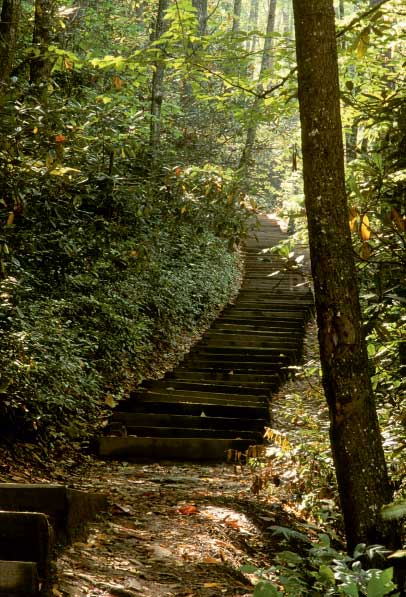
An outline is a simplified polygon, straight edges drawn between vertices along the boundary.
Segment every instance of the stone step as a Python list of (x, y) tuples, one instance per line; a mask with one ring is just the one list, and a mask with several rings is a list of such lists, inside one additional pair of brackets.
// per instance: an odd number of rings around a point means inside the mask
[(298, 343), (294, 338), (284, 337), (280, 338), (276, 337), (258, 336), (254, 336), (246, 334), (226, 334), (220, 333), (218, 334), (212, 334), (208, 337), (203, 339), (199, 343), (201, 347), (213, 347), (218, 348), (227, 347), (231, 348), (238, 347), (243, 349), (248, 348), (269, 348), (281, 351), (287, 349), (297, 349)]
[(259, 285), (265, 285), (267, 284), (272, 285), (277, 284), (282, 287), (296, 290), (305, 289), (309, 291), (311, 290), (302, 276), (299, 276), (273, 268), (265, 268), (250, 268), (250, 272), (245, 275), (242, 287), (258, 284)]
[(279, 379), (276, 377), (272, 383), (258, 382), (246, 382), (243, 384), (237, 381), (229, 380), (223, 381), (209, 380), (195, 381), (172, 379), (149, 382), (145, 382), (139, 389), (143, 396), (143, 399), (148, 399), (148, 395), (152, 393), (156, 394), (159, 392), (169, 396), (175, 391), (179, 397), (181, 391), (192, 396), (197, 394), (204, 398), (209, 397), (219, 399), (225, 399), (225, 395), (228, 400), (242, 400), (246, 396), (256, 397), (261, 396), (267, 396), (270, 390), (277, 385)]
[(287, 322), (298, 322), (304, 326), (303, 319), (308, 310), (302, 307), (294, 310), (288, 309), (283, 310), (280, 306), (276, 306), (271, 305), (266, 307), (262, 306), (249, 305), (247, 308), (236, 304), (234, 306), (227, 309), (222, 313), (221, 318), (231, 317), (256, 318), (272, 319), (276, 321), (281, 320)]
[(294, 301), (278, 301), (266, 295), (268, 293), (248, 293), (245, 295), (240, 297), (234, 306), (236, 310), (268, 310), (269, 314), (272, 310), (280, 313), (283, 308), (283, 317), (294, 316), (300, 316), (306, 322), (309, 315), (313, 310), (313, 304), (306, 299)]
[[(305, 286), (296, 286), (293, 284), (287, 283), (285, 284), (277, 280), (275, 281), (266, 280), (260, 281), (258, 280), (248, 281), (241, 286), (240, 296), (250, 292), (257, 293), (261, 296), (265, 294), (271, 299), (271, 293), (277, 293), (280, 304), (284, 301), (295, 302), (306, 299), (313, 303), (313, 296)], [(294, 293), (294, 297), (292, 297), (292, 293)]]
[(99, 511), (107, 509), (107, 498), (103, 495), (74, 490), (61, 485), (0, 483), (0, 596), (28, 597), (30, 595), (49, 597), (53, 579), (51, 561), (55, 542), (64, 543), (76, 537), (83, 532), (86, 522), (95, 516)]
[(146, 392), (138, 393), (136, 397), (132, 397), (133, 401), (139, 406), (154, 402), (170, 403), (183, 402), (191, 404), (210, 404), (223, 406), (227, 405), (232, 406), (243, 406), (247, 405), (255, 407), (259, 407), (265, 404), (269, 394), (266, 390), (261, 390), (261, 394), (238, 394), (206, 392), (201, 391), (197, 392), (181, 390), (168, 391), (157, 389)]
[[(309, 321), (312, 316), (313, 312), (313, 306), (309, 305), (308, 306), (296, 305), (291, 305), (289, 309), (294, 316), (302, 315), (302, 320), (305, 324)], [(238, 309), (243, 309), (250, 310), (256, 307), (264, 308), (268, 308), (272, 306), (271, 304), (263, 301), (259, 301), (255, 302), (254, 300), (244, 300), (238, 304)], [(285, 304), (285, 308), (287, 307)]]
[(278, 338), (283, 338), (288, 337), (293, 339), (297, 336), (303, 337), (300, 329), (290, 328), (281, 328), (275, 324), (273, 325), (265, 325), (261, 326), (251, 323), (247, 323), (238, 325), (230, 323), (226, 321), (221, 320), (212, 326), (206, 337), (210, 337), (213, 332), (217, 334), (218, 333), (234, 335), (246, 334), (250, 336), (255, 336), (262, 337), (266, 336)]
[(233, 360), (226, 361), (228, 360), (217, 361), (213, 359), (207, 359), (194, 362), (189, 360), (183, 367), (178, 367), (177, 370), (186, 372), (187, 371), (199, 373), (199, 372), (216, 373), (228, 373), (232, 371), (236, 374), (256, 374), (260, 375), (277, 374), (280, 379), (285, 379), (289, 372), (289, 363), (277, 363), (273, 364), (249, 362), (236, 362)]
[[(51, 581), (51, 561), (54, 543), (52, 528), (46, 515), (38, 512), (16, 512), (0, 511), (0, 561), (12, 562), (29, 563), (29, 566), (15, 567), (16, 571), (25, 572), (24, 580), (19, 580), (17, 575), (15, 587), (10, 590), (11, 596), (13, 590), (18, 591), (22, 590), (21, 582), (27, 582), (27, 573), (29, 581), (29, 571), (31, 567), (31, 582), (34, 583), (36, 576), (38, 583), (32, 585), (33, 594), (39, 593), (40, 583), (49, 589)], [(11, 573), (13, 566), (8, 568), (8, 580), (4, 587), (0, 579), (0, 587), (3, 589), (12, 583)], [(2, 568), (7, 569), (4, 563)]]
[(127, 427), (127, 436), (140, 437), (160, 437), (193, 438), (198, 437), (215, 438), (220, 436), (225, 439), (247, 439), (252, 443), (261, 443), (263, 438), (262, 433), (252, 431), (227, 429), (222, 429), (219, 435), (219, 429), (211, 429), (206, 427), (200, 428), (186, 427), (176, 428), (171, 425), (170, 427), (131, 426)]
[(282, 349), (277, 347), (257, 347), (223, 346), (219, 347), (213, 346), (202, 346), (198, 351), (194, 349), (190, 353), (192, 357), (200, 358), (204, 359), (208, 357), (211, 359), (219, 359), (224, 360), (225, 357), (234, 357), (238, 360), (245, 359), (250, 360), (254, 360), (258, 359), (262, 360), (268, 357), (280, 357), (285, 359), (288, 361), (295, 357), (297, 349), (287, 348)]
[(277, 336), (285, 336), (287, 335), (295, 337), (303, 337), (303, 328), (279, 326), (276, 324), (268, 324), (266, 323), (260, 324), (250, 321), (250, 324), (246, 319), (244, 323), (236, 323), (233, 321), (221, 320), (216, 321), (218, 322), (212, 326), (211, 330), (222, 331), (228, 333), (246, 333), (271, 334)]
[(211, 401), (207, 400), (198, 402), (189, 400), (185, 397), (170, 401), (161, 400), (160, 396), (154, 401), (139, 401), (131, 400), (129, 404), (124, 403), (119, 406), (123, 409), (127, 408), (132, 412), (150, 414), (150, 413), (163, 414), (189, 415), (198, 417), (202, 416), (213, 417), (220, 417), (260, 419), (269, 420), (269, 407), (263, 403), (253, 403), (250, 405), (247, 403), (224, 403)]
[(222, 354), (218, 352), (214, 353), (206, 349), (200, 352), (190, 353), (186, 355), (184, 361), (180, 363), (179, 368), (183, 369), (187, 367), (191, 367), (195, 368), (196, 366), (209, 367), (213, 366), (219, 368), (226, 367), (230, 370), (230, 364), (238, 368), (245, 368), (243, 367), (253, 368), (257, 367), (261, 369), (265, 367), (285, 367), (289, 362), (289, 357), (274, 353), (270, 353), (263, 355), (252, 353), (245, 351), (240, 353), (229, 349), (227, 353)]
[(254, 431), (262, 433), (267, 423), (267, 419), (253, 419), (224, 417), (194, 416), (171, 414), (144, 413), (122, 412), (115, 412), (111, 419), (114, 422), (120, 423), (129, 428), (138, 426), (151, 427), (162, 427), (166, 428), (172, 425), (176, 428), (193, 428), (219, 430), (225, 430), (232, 429), (237, 430)]
[(44, 596), (44, 591), (40, 591), (40, 582), (38, 574), (37, 562), (19, 561), (0, 561), (0, 596), (9, 597), (28, 597), (32, 595), (40, 596), (41, 592)]
[(229, 325), (239, 325), (237, 324), (269, 327), (286, 331), (288, 332), (298, 330), (303, 334), (304, 328), (304, 324), (301, 318), (294, 318), (288, 319), (268, 317), (256, 316), (244, 316), (241, 312), (233, 314), (232, 312), (222, 314), (216, 321), (214, 326)]
[(308, 293), (302, 293), (296, 292), (293, 298), (290, 293), (284, 293), (275, 288), (275, 293), (271, 295), (268, 289), (261, 291), (257, 289), (253, 290), (241, 290), (235, 304), (237, 307), (245, 303), (253, 302), (256, 304), (261, 303), (261, 306), (264, 302), (270, 306), (277, 306), (280, 310), (281, 306), (284, 310), (301, 309), (307, 305), (311, 306), (313, 302), (312, 299)]
[(180, 438), (130, 437), (99, 437), (99, 455), (105, 458), (123, 458), (127, 460), (136, 459), (159, 461), (166, 460), (197, 461), (226, 461), (228, 451), (244, 452), (253, 443), (246, 439), (202, 438)]
[(230, 328), (225, 326), (225, 322), (221, 322), (219, 328), (214, 327), (207, 333), (203, 337), (200, 342), (204, 343), (207, 340), (219, 339), (230, 340), (237, 338), (243, 340), (262, 340), (273, 339), (277, 343), (283, 342), (295, 344), (296, 339), (290, 331), (282, 330), (276, 330), (272, 328), (265, 327), (265, 330), (257, 330), (252, 327), (251, 329), (247, 328), (243, 328), (241, 332), (237, 329)]
[(261, 276), (247, 276), (240, 290), (255, 290), (264, 291), (270, 293), (276, 291), (287, 294), (294, 292), (296, 296), (306, 294), (312, 297), (311, 291), (303, 281), (300, 283), (285, 277), (265, 275)]
[(223, 372), (219, 372), (195, 370), (186, 370), (177, 368), (178, 369), (167, 376), (168, 381), (174, 379), (181, 381), (200, 380), (233, 382), (241, 384), (250, 383), (257, 383), (264, 384), (270, 387), (279, 382), (280, 378), (279, 374), (275, 374), (263, 372), (247, 373), (238, 373), (234, 370), (230, 370)]
[(92, 519), (101, 511), (107, 509), (107, 497), (101, 494), (91, 493), (68, 488), (62, 485), (52, 484), (24, 484), (0, 483), (0, 510), (7, 511), (34, 512), (40, 512), (48, 516), (53, 528), (58, 542), (68, 542), (75, 538), (83, 529), (86, 522)]

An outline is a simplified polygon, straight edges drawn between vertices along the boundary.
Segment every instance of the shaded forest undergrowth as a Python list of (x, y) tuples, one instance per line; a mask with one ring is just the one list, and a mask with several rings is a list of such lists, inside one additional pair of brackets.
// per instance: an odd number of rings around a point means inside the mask
[[(49, 187), (46, 202), (39, 191), (24, 208), (24, 215), (3, 228), (0, 293), (0, 430), (2, 439), (42, 442), (53, 449), (64, 437), (73, 442), (84, 442), (103, 418), (103, 414), (141, 380), (153, 374), (176, 354), (180, 357), (186, 340), (208, 324), (239, 287), (241, 264), (232, 239), (241, 237), (250, 213), (246, 210), (235, 212), (233, 202), (239, 202), (239, 196), (222, 177), (209, 169), (196, 171), (189, 181), (180, 182), (178, 174), (169, 169), (156, 181), (103, 178), (85, 184), (80, 199), (63, 183)], [(180, 184), (184, 190), (189, 183), (189, 201), (196, 201), (186, 214), (179, 192)], [(102, 192), (97, 184), (107, 185)], [(135, 198), (133, 183), (138, 190)]]

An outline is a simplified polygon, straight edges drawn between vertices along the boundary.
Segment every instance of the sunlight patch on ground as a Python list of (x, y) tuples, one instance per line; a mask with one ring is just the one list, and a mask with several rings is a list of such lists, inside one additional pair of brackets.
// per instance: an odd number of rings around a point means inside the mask
[(227, 527), (236, 529), (241, 533), (247, 535), (252, 535), (257, 532), (256, 528), (249, 520), (246, 515), (229, 508), (214, 506), (205, 506), (201, 511), (202, 516), (203, 516), (209, 520), (215, 521)]

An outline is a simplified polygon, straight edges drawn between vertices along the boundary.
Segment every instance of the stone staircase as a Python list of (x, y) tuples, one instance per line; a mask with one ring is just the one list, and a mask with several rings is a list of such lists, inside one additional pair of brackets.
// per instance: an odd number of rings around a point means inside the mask
[(43, 484), (22, 484), (0, 483), (0, 597), (25, 597), (34, 596), (49, 597), (56, 594), (53, 591), (54, 574), (53, 563), (56, 548), (66, 544), (83, 533), (87, 521), (95, 517), (99, 512), (107, 510), (107, 498), (103, 495), (71, 489), (61, 485)]
[(160, 380), (148, 381), (131, 393), (130, 398), (122, 403), (111, 418), (111, 434), (99, 438), (99, 453), (101, 457), (126, 459), (193, 460), (224, 460), (228, 450), (245, 451), (250, 445), (262, 443), (264, 427), (269, 424), (269, 399), (288, 375), (288, 366), (296, 363), (300, 360), (305, 325), (313, 310), (313, 298), (311, 290), (297, 270), (276, 254), (261, 254), (262, 250), (274, 246), (288, 237), (274, 220), (261, 215), (258, 229), (254, 230), (245, 244), (245, 278), (235, 303), (228, 306), (178, 367)]

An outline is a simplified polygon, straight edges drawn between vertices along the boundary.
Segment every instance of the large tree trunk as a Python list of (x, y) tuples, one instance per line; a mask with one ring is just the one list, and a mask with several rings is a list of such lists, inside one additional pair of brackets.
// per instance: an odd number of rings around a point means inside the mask
[(315, 297), (324, 388), (330, 412), (330, 435), (349, 552), (359, 543), (383, 543), (393, 547), (397, 542), (396, 526), (382, 522), (380, 507), (392, 499), (369, 374), (368, 360), (361, 322), (356, 273), (349, 229), (344, 174), (344, 158), (339, 97), (339, 89), (333, 0), (294, 0), (296, 39), (305, 193)]
[(0, 97), (7, 85), (14, 63), (16, 45), (17, 41), (20, 12), (20, 0), (3, 0), (0, 18)]
[[(164, 84), (165, 64), (161, 56), (155, 63), (155, 69), (153, 73), (151, 89), (151, 104), (150, 143), (150, 148), (153, 160), (155, 160), (160, 145), (161, 129), (161, 113), (164, 90)], [(152, 41), (159, 39), (164, 33), (166, 28), (166, 24), (164, 19), (165, 13), (169, 5), (169, 0), (159, 0), (158, 9)]]

